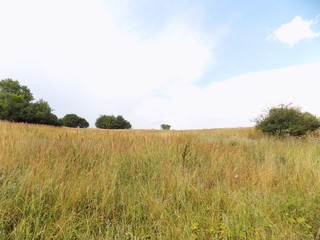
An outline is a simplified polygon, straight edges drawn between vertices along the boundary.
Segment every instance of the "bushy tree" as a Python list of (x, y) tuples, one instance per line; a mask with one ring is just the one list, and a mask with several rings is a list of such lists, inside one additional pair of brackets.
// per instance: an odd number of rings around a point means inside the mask
[(131, 124), (120, 115), (119, 115), (116, 117), (112, 115), (106, 116), (108, 115), (102, 115), (97, 119), (95, 124), (97, 128), (108, 129), (129, 129), (131, 128)]
[(15, 122), (21, 122), (26, 121), (25, 117), (27, 113), (30, 103), (34, 99), (29, 89), (25, 86), (21, 86), (18, 81), (10, 79), (5, 79), (0, 81), (0, 119)]
[(47, 102), (41, 99), (35, 103), (31, 103), (28, 108), (26, 118), (26, 122), (37, 124), (43, 124), (48, 125), (59, 126), (61, 125), (56, 115), (51, 112), (53, 111)]
[(0, 91), (5, 93), (19, 95), (23, 97), (23, 100), (27, 101), (25, 102), (30, 102), (35, 99), (33, 97), (33, 96), (31, 92), (27, 86), (21, 85), (20, 84), (17, 80), (13, 80), (9, 78), (5, 79), (0, 81)]
[(75, 114), (66, 114), (62, 119), (62, 123), (64, 126), (76, 128), (85, 128), (89, 127), (89, 123), (84, 118), (80, 117)]
[(47, 102), (43, 100), (40, 100), (36, 102), (32, 102), (34, 99), (32, 94), (28, 87), (22, 85), (16, 80), (9, 79), (5, 79), (0, 81), (0, 119), (15, 122), (23, 122), (39, 124), (45, 124), (50, 125), (59, 126), (59, 122), (57, 116), (52, 113), (52, 110)]
[(168, 124), (161, 124), (161, 126), (160, 126), (162, 130), (170, 130), (171, 126)]
[(80, 117), (79, 122), (79, 128), (88, 128), (89, 126), (89, 124), (87, 120), (83, 118)]
[(290, 105), (281, 104), (280, 106), (271, 108), (266, 114), (259, 117), (256, 121), (256, 128), (264, 133), (272, 135), (282, 136), (286, 135), (297, 136), (301, 136), (309, 132), (317, 130), (320, 126), (320, 119), (310, 113), (306, 112), (302, 112), (299, 107), (294, 107)]

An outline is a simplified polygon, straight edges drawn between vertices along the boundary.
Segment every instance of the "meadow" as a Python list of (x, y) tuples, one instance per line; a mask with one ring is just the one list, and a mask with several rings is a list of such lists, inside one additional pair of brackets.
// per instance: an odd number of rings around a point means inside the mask
[(288, 138), (279, 139), (262, 135), (253, 128), (199, 130), (188, 131), (75, 129), (13, 123), (0, 122), (0, 239), (276, 239), (320, 239), (320, 138), (316, 135), (300, 138)]

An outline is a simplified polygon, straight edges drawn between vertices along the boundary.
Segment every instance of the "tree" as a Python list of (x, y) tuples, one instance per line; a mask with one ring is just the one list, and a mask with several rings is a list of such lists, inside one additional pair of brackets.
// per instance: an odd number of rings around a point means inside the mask
[(282, 104), (280, 106), (269, 109), (268, 113), (259, 117), (256, 121), (256, 128), (264, 133), (272, 135), (281, 136), (287, 135), (296, 136), (300, 136), (304, 135), (308, 132), (312, 132), (320, 128), (320, 119), (310, 113), (306, 112), (301, 112), (300, 108)]
[(160, 126), (162, 130), (170, 130), (171, 126), (168, 124), (161, 124), (161, 126)]
[(35, 99), (33, 97), (33, 96), (31, 92), (27, 86), (21, 85), (20, 84), (17, 80), (13, 80), (9, 78), (5, 79), (0, 81), (0, 91), (2, 91), (11, 94), (21, 95), (26, 102), (30, 102)]
[(89, 123), (83, 118), (80, 117), (75, 114), (66, 114), (62, 119), (62, 123), (64, 126), (76, 128), (85, 128), (89, 127)]
[(33, 96), (30, 91), (26, 86), (21, 86), (18, 81), (10, 79), (0, 80), (0, 119), (5, 120), (16, 122), (25, 122), (27, 113), (32, 100), (33, 100)]
[(35, 103), (31, 103), (28, 108), (26, 118), (26, 122), (30, 123), (39, 124), (51, 125), (56, 126), (60, 126), (59, 120), (58, 119), (56, 115), (51, 112), (53, 111), (47, 102), (41, 99)]
[(97, 119), (95, 124), (97, 128), (108, 129), (129, 129), (131, 128), (131, 124), (120, 115), (119, 115), (116, 117), (112, 115), (106, 116), (108, 115), (102, 115)]
[(28, 87), (22, 85), (16, 80), (9, 79), (5, 79), (0, 81), (0, 119), (15, 122), (23, 122), (39, 124), (44, 124), (58, 126), (60, 125), (57, 116), (52, 113), (52, 110), (47, 102), (43, 100), (40, 100), (36, 102), (32, 102), (34, 99), (32, 94)]
[(89, 126), (89, 124), (87, 120), (83, 118), (80, 117), (79, 122), (79, 128), (88, 128)]

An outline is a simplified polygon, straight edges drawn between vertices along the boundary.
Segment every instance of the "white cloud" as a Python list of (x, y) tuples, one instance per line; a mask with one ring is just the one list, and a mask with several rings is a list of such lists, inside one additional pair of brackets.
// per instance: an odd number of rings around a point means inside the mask
[(293, 105), (302, 107), (302, 111), (307, 111), (320, 116), (320, 110), (318, 104), (320, 97), (318, 93), (319, 86), (320, 66), (320, 61), (316, 63), (266, 71), (250, 73), (232, 78), (226, 81), (214, 82), (207, 87), (202, 89), (189, 85), (179, 89), (172, 89), (169, 100), (158, 98), (154, 98), (144, 102), (139, 111), (136, 111), (135, 119), (141, 118), (141, 121), (137, 120), (137, 125), (142, 127), (145, 123), (146, 125), (156, 127), (165, 122), (170, 123), (173, 128), (180, 129), (206, 128), (227, 127), (235, 127), (254, 126), (253, 120), (260, 115), (263, 111), (272, 106), (276, 106), (282, 103), (293, 103)]
[(273, 31), (272, 35), (268, 38), (272, 39), (277, 40), (286, 44), (292, 47), (297, 44), (302, 40), (315, 38), (320, 36), (320, 32), (316, 32), (312, 29), (312, 25), (313, 25), (317, 22), (314, 20), (305, 20), (301, 17), (300, 16), (296, 16), (291, 22), (283, 24), (280, 27)]
[(74, 112), (87, 116), (92, 124), (98, 114), (120, 114), (129, 115), (135, 109), (127, 107), (129, 101), (133, 101), (137, 104), (151, 96), (160, 93), (170, 85), (178, 86), (196, 81), (205, 71), (208, 63), (212, 57), (212, 45), (208, 43), (201, 33), (189, 27), (188, 23), (174, 19), (152, 37), (145, 39), (123, 28), (118, 29), (119, 21), (124, 21), (119, 25), (125, 25), (126, 19), (121, 17), (121, 9), (117, 8), (118, 14), (102, 0), (87, 1), (83, 0), (59, 0), (53, 1), (31, 0), (27, 2), (23, 0), (5, 0), (0, 2), (0, 27), (1, 35), (6, 37), (0, 38), (0, 64), (3, 68), (0, 77), (10, 77), (15, 78), (30, 87), (36, 98), (41, 97), (47, 99), (58, 115)]

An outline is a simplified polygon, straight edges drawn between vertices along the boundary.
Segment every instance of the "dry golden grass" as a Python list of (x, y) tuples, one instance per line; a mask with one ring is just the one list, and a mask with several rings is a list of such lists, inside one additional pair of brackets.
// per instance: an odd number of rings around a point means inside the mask
[(0, 122), (0, 239), (320, 239), (320, 141), (317, 137), (277, 139), (263, 136), (251, 128), (186, 131), (127, 130), (73, 129)]

